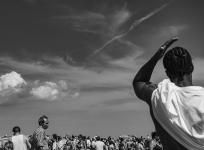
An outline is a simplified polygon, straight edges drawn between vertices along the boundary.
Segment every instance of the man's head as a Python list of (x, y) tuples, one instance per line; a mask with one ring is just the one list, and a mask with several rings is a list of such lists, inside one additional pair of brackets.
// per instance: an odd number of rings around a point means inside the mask
[(52, 136), (54, 140), (57, 140), (57, 136), (58, 138), (57, 134), (53, 134)]
[(100, 136), (96, 136), (96, 140), (99, 141), (101, 140)]
[(40, 117), (38, 121), (40, 127), (41, 125), (43, 129), (47, 129), (48, 128), (49, 120), (48, 122), (48, 117), (44, 115)]
[(21, 132), (21, 130), (19, 126), (15, 126), (15, 128), (14, 126), (12, 130), (14, 135), (16, 135), (16, 134)]
[(13, 143), (11, 141), (7, 141), (4, 146), (4, 149), (7, 150), (13, 150), (14, 148)]
[(165, 55), (163, 59), (163, 63), (164, 67), (166, 70), (167, 76), (172, 80), (176, 79), (178, 81), (182, 81), (184, 76), (187, 75), (191, 75), (194, 69), (191, 56), (187, 50), (181, 47), (175, 47), (171, 49), (165, 54)]
[(155, 131), (151, 133), (152, 139), (158, 140), (159, 138), (158, 133), (157, 135), (157, 131), (156, 133)]

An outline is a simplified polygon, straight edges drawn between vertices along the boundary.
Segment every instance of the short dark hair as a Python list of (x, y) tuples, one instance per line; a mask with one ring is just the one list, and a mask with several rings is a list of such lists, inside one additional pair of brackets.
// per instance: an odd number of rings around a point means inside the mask
[(48, 117), (44, 115), (42, 116), (38, 119), (38, 123), (40, 126), (44, 124), (46, 118), (47, 120), (48, 118)]
[(11, 141), (7, 141), (4, 145), (4, 147), (13, 149), (13, 142)]
[(14, 134), (15, 133), (18, 133), (19, 132), (20, 134), (21, 130), (19, 126), (15, 126), (15, 128), (14, 126), (12, 130)]
[(96, 138), (97, 142), (99, 140), (101, 140), (100, 136), (97, 136)]
[(57, 134), (53, 134), (52, 136), (54, 137), (52, 138), (56, 140), (57, 138)]
[(171, 49), (165, 54), (165, 55), (163, 59), (163, 64), (165, 69), (168, 74), (168, 76), (171, 75), (173, 77), (184, 78), (182, 77), (186, 74), (191, 74), (193, 72), (194, 68), (192, 61), (192, 59), (190, 53), (185, 49), (181, 47), (175, 47)]
[(156, 133), (155, 131), (151, 133), (152, 139), (154, 139), (157, 135), (158, 137), (157, 131)]

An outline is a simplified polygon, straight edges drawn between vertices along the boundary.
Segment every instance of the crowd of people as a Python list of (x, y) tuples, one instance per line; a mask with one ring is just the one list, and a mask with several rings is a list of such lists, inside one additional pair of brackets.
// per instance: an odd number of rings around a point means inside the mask
[(38, 123), (39, 127), (36, 129), (32, 135), (26, 136), (21, 133), (21, 128), (18, 126), (13, 127), (13, 135), (9, 137), (2, 137), (0, 141), (1, 141), (1, 145), (0, 146), (1, 150), (162, 150), (162, 145), (160, 142), (159, 138), (156, 133), (157, 132), (152, 132), (151, 137), (149, 136), (145, 137), (139, 137), (132, 135), (127, 135), (119, 136), (118, 138), (114, 138), (110, 136), (105, 138), (103, 138), (99, 136), (89, 137), (91, 136), (85, 136), (81, 134), (79, 135), (68, 135), (62, 136), (55, 134), (50, 135), (46, 135), (46, 129), (48, 129), (49, 124), (48, 117), (46, 116), (41, 116), (38, 121)]

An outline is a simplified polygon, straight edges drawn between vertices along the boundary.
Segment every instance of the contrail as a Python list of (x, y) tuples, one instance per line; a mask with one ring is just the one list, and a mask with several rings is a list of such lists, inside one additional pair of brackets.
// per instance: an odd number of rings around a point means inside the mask
[(120, 34), (115, 36), (104, 44), (104, 45), (94, 51), (89, 57), (89, 58), (95, 55), (101, 51), (107, 46), (111, 43), (118, 39), (119, 39), (125, 36), (126, 35), (136, 27), (142, 23), (146, 20), (148, 19), (162, 10), (167, 6), (170, 4), (168, 3), (167, 3), (163, 5), (150, 13), (143, 17), (138, 20), (135, 20), (131, 25), (128, 30)]

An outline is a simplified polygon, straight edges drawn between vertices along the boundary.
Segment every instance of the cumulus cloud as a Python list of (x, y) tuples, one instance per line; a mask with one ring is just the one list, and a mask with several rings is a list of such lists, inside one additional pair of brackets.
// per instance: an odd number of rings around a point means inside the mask
[(0, 76), (0, 105), (12, 104), (16, 104), (20, 102), (26, 102), (36, 100), (50, 101), (63, 100), (71, 98), (76, 98), (80, 96), (80, 94), (78, 88), (70, 83), (70, 85), (67, 81), (63, 80), (59, 80), (55, 82), (53, 81), (49, 81), (43, 82), (39, 80), (31, 81), (25, 81), (20, 74), (14, 71), (11, 72)]
[(21, 75), (14, 71), (11, 72), (1, 76), (0, 79), (0, 95), (2, 96), (9, 95), (14, 93), (18, 93), (22, 90), (23, 86), (25, 86), (27, 84), (25, 80), (21, 77)]
[(63, 81), (65, 80), (61, 80), (57, 82), (48, 82), (40, 83), (39, 81), (35, 81), (35, 87), (32, 88), (30, 92), (30, 94), (37, 98), (38, 99), (50, 101), (60, 100), (64, 98), (65, 97), (70, 96), (74, 98), (79, 96), (79, 93), (77, 92), (72, 92), (74, 91), (70, 88), (69, 90), (67, 82)]
[(47, 82), (43, 85), (38, 87), (32, 88), (33, 89), (29, 92), (33, 95), (40, 99), (44, 99), (51, 100), (51, 101), (57, 99), (57, 98), (59, 94), (58, 87), (57, 89), (57, 84), (55, 83), (49, 82)]
[(129, 20), (132, 15), (132, 14), (126, 7), (125, 5), (123, 8), (116, 11), (112, 14), (109, 16), (109, 17), (111, 21), (110, 22), (110, 29), (113, 33), (117, 31), (117, 29), (118, 31), (120, 27)]

